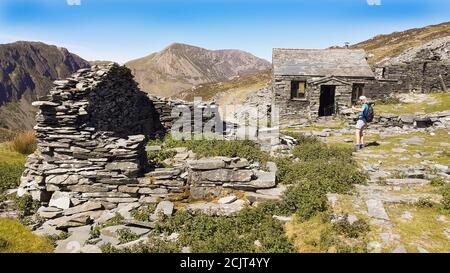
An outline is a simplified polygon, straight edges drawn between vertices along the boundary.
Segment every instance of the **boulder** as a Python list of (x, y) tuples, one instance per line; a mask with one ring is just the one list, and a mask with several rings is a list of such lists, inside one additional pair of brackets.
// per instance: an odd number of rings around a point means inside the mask
[(392, 185), (424, 185), (430, 183), (430, 181), (426, 179), (412, 178), (406, 178), (402, 179), (387, 179), (385, 180), (387, 184)]
[(160, 213), (164, 214), (164, 215), (168, 216), (172, 215), (174, 209), (174, 205), (172, 202), (168, 201), (163, 201), (159, 203), (158, 204), (155, 210), (154, 214), (157, 215)]
[(53, 207), (47, 207), (41, 206), (38, 210), (37, 212), (40, 217), (47, 219), (51, 219), (59, 217), (63, 215), (63, 210), (59, 208)]
[(201, 177), (202, 181), (207, 180), (205, 181), (220, 182), (246, 182), (251, 180), (253, 175), (253, 171), (251, 170), (241, 170), (223, 169), (219, 169), (217, 170), (205, 171), (201, 173)]
[(70, 193), (68, 192), (63, 192), (57, 191), (52, 194), (49, 204), (50, 207), (54, 207), (62, 209), (67, 209), (69, 208), (71, 203), (70, 200)]
[(56, 253), (78, 253), (82, 252), (82, 249), (86, 241), (89, 239), (90, 235), (90, 226), (83, 226), (81, 227), (71, 228), (68, 230), (71, 235), (66, 239), (61, 241), (58, 241), (56, 247), (54, 251)]
[(218, 203), (221, 204), (228, 204), (233, 202), (237, 200), (237, 197), (235, 195), (231, 195), (229, 196), (223, 197), (218, 200)]
[(211, 170), (223, 168), (225, 167), (225, 163), (223, 159), (216, 159), (212, 158), (210, 159), (190, 160), (187, 161), (187, 166), (192, 169), (195, 170)]
[(281, 200), (281, 197), (279, 196), (262, 194), (258, 193), (250, 192), (245, 195), (248, 201), (252, 203), (259, 202), (263, 202), (272, 201)]
[(196, 215), (201, 214), (205, 214), (213, 216), (228, 216), (235, 215), (244, 208), (245, 202), (244, 200), (237, 200), (230, 204), (207, 203), (198, 203), (190, 204), (186, 207), (186, 211), (191, 214)]
[(87, 201), (87, 202), (82, 204), (68, 209), (64, 211), (64, 214), (68, 216), (71, 215), (89, 211), (98, 210), (103, 208), (103, 206), (101, 202), (91, 201)]
[(92, 222), (90, 215), (84, 214), (79, 214), (77, 215), (69, 216), (65, 216), (57, 219), (58, 221), (56, 224), (56, 228), (59, 229), (65, 229), (75, 227), (83, 226), (87, 225)]

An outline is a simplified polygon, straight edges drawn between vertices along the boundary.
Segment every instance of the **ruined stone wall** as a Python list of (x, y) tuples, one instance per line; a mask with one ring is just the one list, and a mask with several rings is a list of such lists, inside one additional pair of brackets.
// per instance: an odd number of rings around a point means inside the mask
[(90, 69), (82, 69), (65, 80), (55, 81), (55, 86), (47, 97), (32, 104), (40, 109), (36, 117), (37, 151), (28, 157), (25, 170), (21, 179), (19, 195), (29, 192), (35, 200), (48, 201), (53, 193), (70, 193), (71, 203), (78, 203), (90, 198), (117, 203), (134, 197), (129, 194), (118, 191), (120, 185), (138, 182), (136, 178), (146, 170), (145, 139), (160, 127), (152, 103), (145, 94), (139, 90), (129, 70), (116, 64), (111, 64), (106, 66), (94, 66)]
[(388, 64), (388, 65), (375, 68), (379, 75), (383, 79), (394, 80), (398, 80), (398, 84), (394, 84), (392, 92), (409, 92), (414, 91), (419, 92), (446, 91), (450, 85), (450, 63), (441, 61), (414, 61), (407, 63), (402, 63)]
[[(156, 113), (159, 119), (163, 129), (158, 132), (158, 135), (163, 135), (169, 132), (172, 128), (174, 124), (182, 115), (179, 111), (180, 109), (185, 108), (188, 112), (192, 114), (190, 117), (184, 117), (190, 120), (191, 127), (191, 131), (195, 130), (194, 113), (194, 108), (201, 113), (202, 124), (203, 128), (207, 122), (216, 118), (218, 123), (222, 122), (218, 110), (218, 106), (210, 103), (206, 102), (195, 104), (193, 102), (189, 102), (181, 100), (173, 99), (150, 95), (150, 99), (152, 100)], [(178, 108), (178, 112), (173, 110)]]

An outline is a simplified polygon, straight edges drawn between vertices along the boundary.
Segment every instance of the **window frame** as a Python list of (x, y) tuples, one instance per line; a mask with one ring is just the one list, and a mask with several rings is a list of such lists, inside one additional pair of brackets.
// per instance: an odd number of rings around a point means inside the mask
[[(365, 84), (363, 83), (353, 83), (352, 86), (351, 100), (351, 104), (355, 104), (359, 99), (360, 96), (364, 95), (364, 88)], [(358, 89), (355, 88), (358, 87)], [(356, 90), (356, 94), (355, 92)]]
[[(293, 100), (306, 100), (306, 80), (291, 80), (290, 83), (290, 99)], [(303, 85), (303, 92), (300, 92), (299, 93), (301, 84)], [(293, 87), (297, 84), (296, 88)], [(295, 91), (295, 95), (294, 97), (294, 93)], [(299, 95), (302, 94), (302, 96)]]

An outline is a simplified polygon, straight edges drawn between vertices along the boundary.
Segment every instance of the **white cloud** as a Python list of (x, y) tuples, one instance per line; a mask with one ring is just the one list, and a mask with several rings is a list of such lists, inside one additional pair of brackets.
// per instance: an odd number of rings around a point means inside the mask
[(76, 5), (78, 6), (81, 5), (81, 0), (66, 0), (67, 4), (71, 6)]
[(368, 5), (372, 6), (375, 5), (381, 5), (381, 0), (366, 0)]

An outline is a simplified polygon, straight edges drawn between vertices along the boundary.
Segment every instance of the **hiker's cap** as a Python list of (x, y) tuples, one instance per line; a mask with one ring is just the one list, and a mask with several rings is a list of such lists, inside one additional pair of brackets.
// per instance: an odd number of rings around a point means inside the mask
[(361, 96), (360, 95), (359, 100), (363, 101), (367, 101), (367, 97), (365, 96)]

